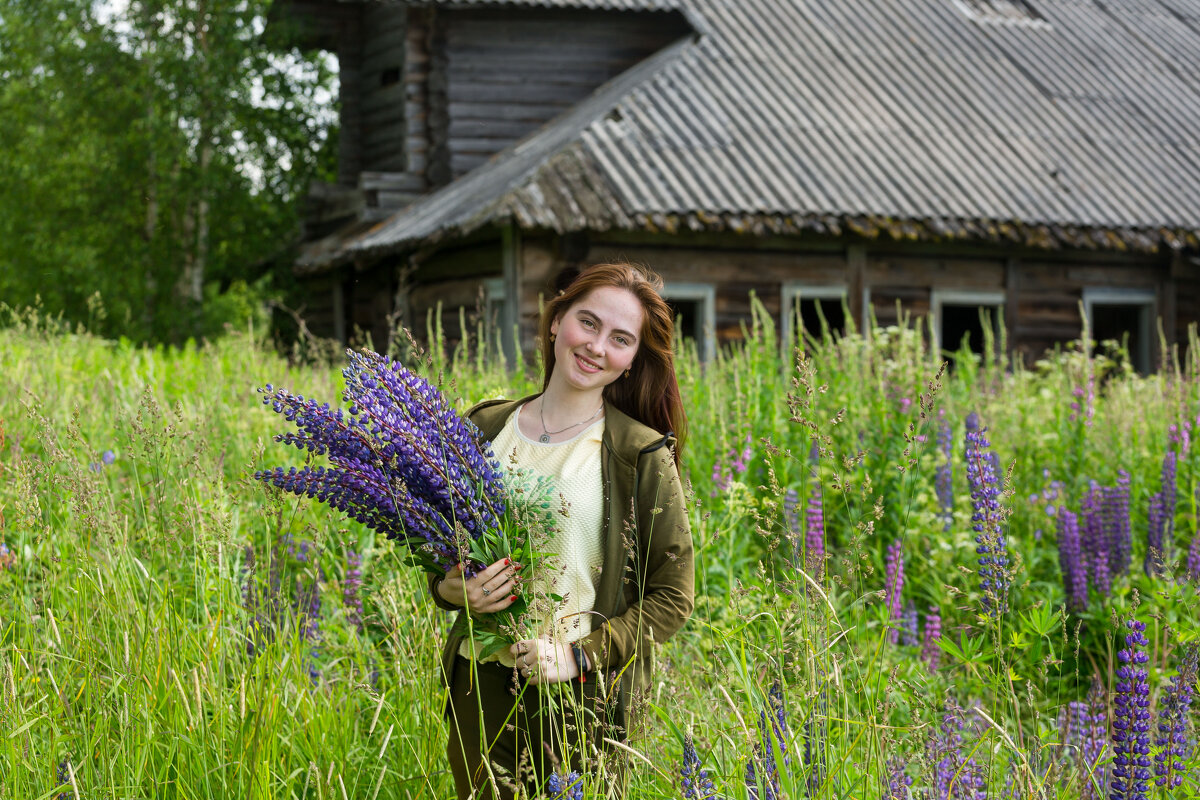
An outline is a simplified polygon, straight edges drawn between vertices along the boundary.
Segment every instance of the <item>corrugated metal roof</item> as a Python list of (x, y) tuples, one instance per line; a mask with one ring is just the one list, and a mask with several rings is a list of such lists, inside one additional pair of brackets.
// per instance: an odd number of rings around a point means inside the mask
[[(398, 249), (510, 218), (527, 227), (558, 231), (624, 229), (834, 233), (995, 240), (1047, 247), (1062, 245), (1141, 250), (1197, 244), (1200, 231), (1200, 4), (1193, 0), (1028, 0), (1029, 20), (1019, 19), (1020, 4), (1000, 0), (996, 19), (979, 12), (988, 0), (679, 0), (675, 4), (697, 21), (702, 34), (647, 70), (644, 63), (567, 116), (466, 176), (316, 261)], [(602, 6), (607, 0), (508, 0), (511, 4)], [(609, 0), (613, 7), (658, 7), (660, 3)]]

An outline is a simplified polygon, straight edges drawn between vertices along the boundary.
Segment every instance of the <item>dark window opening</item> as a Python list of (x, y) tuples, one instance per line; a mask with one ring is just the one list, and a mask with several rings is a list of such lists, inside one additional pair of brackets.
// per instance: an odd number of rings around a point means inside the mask
[(380, 85), (384, 87), (398, 83), (400, 80), (400, 67), (390, 67), (381, 71), (380, 78)]
[(985, 342), (985, 323), (989, 326), (993, 347), (998, 337), (1000, 308), (996, 306), (942, 304), (941, 308), (940, 341), (942, 350), (948, 353), (958, 352), (965, 344), (969, 352), (982, 356), (984, 352)]
[(664, 298), (671, 310), (676, 322), (676, 334), (680, 339), (689, 338), (695, 341), (698, 348), (702, 348), (702, 344), (704, 340), (702, 301), (696, 300)]
[(1099, 344), (1113, 340), (1127, 352), (1131, 364), (1139, 373), (1146, 374), (1150, 368), (1150, 342), (1148, 338), (1148, 318), (1150, 311), (1146, 304), (1125, 304), (1093, 303), (1091, 310), (1091, 336), (1093, 341)]
[(801, 330), (809, 336), (818, 339), (823, 335), (822, 318), (830, 333), (836, 337), (845, 334), (846, 325), (845, 308), (841, 298), (806, 298), (801, 296), (798, 304), (793, 303), (792, 316), (793, 336), (800, 336)]

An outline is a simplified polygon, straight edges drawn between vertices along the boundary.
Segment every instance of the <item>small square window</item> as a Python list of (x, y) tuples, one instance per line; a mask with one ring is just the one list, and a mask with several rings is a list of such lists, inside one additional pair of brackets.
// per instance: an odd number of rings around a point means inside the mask
[(832, 285), (819, 286), (789, 282), (782, 285), (781, 300), (781, 339), (787, 349), (797, 344), (802, 332), (813, 337), (820, 338), (824, 328), (837, 337), (843, 335), (847, 327), (846, 309), (847, 291), (844, 286)]
[(675, 334), (681, 340), (690, 339), (694, 341), (700, 361), (707, 361), (715, 354), (715, 288), (710, 284), (669, 283), (664, 286), (662, 297), (671, 308), (677, 322)]
[(1143, 289), (1104, 288), (1083, 289), (1084, 310), (1088, 320), (1091, 338), (1094, 343), (1117, 342), (1127, 353), (1131, 364), (1139, 373), (1147, 374), (1152, 366), (1153, 321), (1155, 316), (1155, 291)]
[(931, 311), (936, 350), (946, 354), (953, 363), (952, 355), (965, 345), (970, 352), (983, 357), (988, 339), (994, 343), (998, 340), (1005, 296), (1003, 292), (967, 292), (934, 290), (931, 295)]

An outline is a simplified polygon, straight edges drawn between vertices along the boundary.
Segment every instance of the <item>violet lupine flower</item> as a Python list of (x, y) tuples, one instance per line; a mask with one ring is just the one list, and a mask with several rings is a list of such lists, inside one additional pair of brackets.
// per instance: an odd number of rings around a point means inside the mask
[(938, 642), (941, 637), (941, 625), (940, 610), (938, 606), (931, 606), (925, 618), (921, 658), (931, 672), (936, 672), (940, 665), (940, 654), (941, 650)]
[[(1186, 564), (1187, 575), (1191, 581), (1200, 584), (1200, 528), (1194, 535), (1189, 548)], [(0, 566), (2, 566), (2, 559), (0, 559)]]
[(926, 746), (929, 763), (934, 765), (933, 783), (935, 797), (939, 800), (981, 800), (986, 797), (986, 781), (979, 765), (964, 753), (962, 732), (966, 726), (962, 711), (953, 701), (948, 699), (940, 728), (934, 732)]
[(1108, 536), (1103, 525), (1100, 488), (1094, 484), (1083, 498), (1082, 507), (1084, 522), (1080, 537), (1086, 561), (1088, 577), (1099, 598), (1107, 598), (1111, 593), (1111, 580), (1109, 569)]
[(799, 511), (800, 503), (799, 494), (795, 488), (788, 488), (785, 493), (783, 503), (783, 513), (787, 532), (794, 542), (797, 550), (800, 546), (799, 542), (800, 530)]
[(582, 776), (577, 772), (573, 771), (560, 775), (557, 771), (552, 773), (547, 777), (546, 788), (547, 797), (551, 800), (583, 800)]
[(943, 530), (948, 532), (952, 528), (954, 503), (953, 492), (953, 435), (951, 426), (945, 417), (944, 410), (939, 410), (938, 421), (937, 440), (938, 450), (941, 456), (935, 475), (935, 489), (944, 522)]
[(1175, 518), (1177, 507), (1177, 456), (1173, 450), (1168, 449), (1164, 456), (1161, 473), (1161, 491), (1163, 498), (1164, 526), (1163, 559), (1164, 563), (1169, 561), (1174, 540), (1175, 524)]
[(1108, 536), (1109, 572), (1110, 576), (1122, 575), (1129, 570), (1132, 556), (1132, 545), (1130, 515), (1130, 475), (1124, 470), (1119, 470), (1116, 487), (1105, 487), (1102, 491), (1102, 515)]
[(897, 644), (899, 636), (899, 628), (901, 624), (901, 596), (904, 580), (904, 564), (901, 539), (897, 539), (889, 546), (887, 554), (885, 588), (886, 602), (890, 623), (887, 638), (890, 644)]
[(731, 471), (725, 466), (721, 460), (716, 460), (713, 465), (711, 480), (713, 484), (713, 488), (709, 494), (714, 497), (728, 490), (731, 486), (733, 477)]
[(1114, 755), (1110, 796), (1111, 800), (1145, 800), (1150, 776), (1150, 750), (1149, 735), (1150, 721), (1148, 675), (1145, 665), (1149, 660), (1144, 648), (1149, 644), (1144, 635), (1145, 625), (1136, 619), (1128, 619), (1126, 625), (1125, 647), (1117, 652), (1120, 665), (1116, 673), (1117, 678), (1114, 697), (1113, 742)]
[(781, 685), (777, 680), (768, 692), (768, 702), (771, 712), (769, 724), (765, 709), (759, 712), (760, 740), (746, 766), (745, 779), (748, 797), (752, 800), (777, 800), (781, 795), (780, 760), (786, 768), (790, 762), (787, 747), (789, 736)]
[(1161, 787), (1175, 788), (1181, 785), (1187, 771), (1187, 762), (1190, 758), (1192, 747), (1188, 737), (1188, 718), (1193, 699), (1200, 655), (1200, 647), (1194, 644), (1189, 648), (1181, 662), (1179, 672), (1171, 678), (1171, 683), (1161, 698), (1156, 743), (1158, 750), (1155, 756), (1155, 766), (1156, 784)]
[(883, 800), (909, 800), (910, 794), (909, 788), (913, 782), (913, 778), (906, 774), (907, 762), (897, 757), (887, 759), (884, 775), (884, 791)]
[(1165, 506), (1162, 492), (1153, 495), (1150, 500), (1147, 529), (1147, 548), (1144, 563), (1144, 570), (1147, 575), (1153, 577), (1161, 576), (1165, 563), (1164, 549), (1165, 521)]
[(1109, 765), (1101, 763), (1107, 760), (1105, 751), (1108, 746), (1108, 719), (1106, 691), (1098, 676), (1094, 676), (1087, 697), (1087, 717), (1082, 746), (1079, 752), (1079, 763), (1081, 774), (1087, 777), (1083, 784), (1082, 800), (1098, 800), (1106, 795)]
[(1059, 561), (1069, 608), (1076, 612), (1083, 612), (1088, 606), (1087, 564), (1082, 555), (1077, 515), (1062, 506), (1058, 508), (1057, 527)]
[(361, 567), (362, 557), (352, 549), (347, 552), (347, 567), (345, 579), (343, 586), (343, 604), (347, 612), (348, 623), (361, 631), (363, 626), (363, 607), (361, 598), (359, 594), (362, 584)]
[(718, 796), (715, 788), (706, 770), (703, 769), (691, 736), (685, 736), (682, 764), (680, 771), (681, 781), (681, 797), (685, 800), (715, 800)]
[(978, 415), (974, 412), (967, 417), (966, 454), (967, 474), (973, 509), (972, 519), (979, 558), (979, 573), (984, 600), (984, 614), (996, 618), (1007, 610), (1009, 581), (1007, 552), (1003, 527), (1003, 512), (1000, 501), (1001, 488), (1000, 479), (989, 449), (991, 444), (986, 437), (986, 429), (981, 429)]
[(59, 762), (56, 777), (56, 785), (60, 787), (65, 787), (65, 790), (60, 792), (55, 796), (57, 800), (77, 800), (77, 796), (72, 782), (69, 761), (65, 759)]
[(910, 601), (906, 604), (902, 614), (901, 631), (901, 644), (906, 647), (917, 647), (920, 643), (919, 618), (919, 613), (914, 603)]
[(1065, 706), (1060, 706), (1058, 716), (1058, 726), (1059, 752), (1062, 759), (1067, 761), (1074, 760), (1074, 755), (1081, 751), (1083, 743), (1087, 730), (1088, 706), (1085, 701), (1070, 701)]
[(343, 372), (348, 413), (269, 385), (261, 389), (264, 402), (297, 426), (299, 432), (280, 434), (275, 440), (330, 459), (332, 467), (277, 468), (254, 473), (256, 478), (298, 495), (310, 496), (347, 514), (373, 530), (405, 542), (420, 565), (430, 572), (444, 572), (464, 560), (465, 545), (459, 533), (475, 538), (497, 527), (506, 507), (501, 468), (487, 447), (479, 445), (474, 425), (457, 414), (444, 396), (433, 386), (391, 359), (372, 352), (349, 352), (350, 363)]
[(807, 557), (806, 567), (818, 578), (822, 577), (825, 560), (825, 535), (822, 498), (820, 485), (816, 484), (813, 489), (808, 499), (805, 514), (805, 545)]
[(6, 543), (0, 541), (0, 570), (6, 570), (14, 568), (16, 563), (16, 556), (10, 550)]

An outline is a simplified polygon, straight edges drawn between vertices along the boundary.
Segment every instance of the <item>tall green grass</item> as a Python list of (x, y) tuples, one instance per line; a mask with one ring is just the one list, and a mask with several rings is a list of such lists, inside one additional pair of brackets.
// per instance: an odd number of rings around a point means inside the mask
[[(648, 734), (630, 742), (633, 797), (679, 797), (677, 766), (686, 734), (726, 796), (744, 798), (746, 760), (764, 740), (759, 718), (777, 681), (786, 698), (784, 795), (791, 797), (881, 797), (888, 759), (905, 760), (915, 794), (931, 786), (935, 764), (925, 745), (942, 720), (946, 698), (973, 710), (963, 740), (997, 797), (1008, 783), (1019, 797), (1081, 797), (1098, 778), (1078, 769), (1060, 745), (1059, 710), (1084, 696), (1094, 674), (1113, 687), (1114, 621), (1134, 614), (1150, 624), (1155, 694), (1172, 674), (1179, 646), (1197, 637), (1196, 587), (1176, 568), (1153, 580), (1140, 571), (1148, 498), (1156, 491), (1170, 424), (1195, 423), (1200, 410), (1195, 364), (1141, 378), (1119, 357), (1070, 346), (1027, 369), (995, 354), (980, 359), (959, 352), (952, 372), (943, 371), (920, 322), (781, 345), (759, 306), (742, 342), (702, 364), (685, 344), (678, 363), (693, 432), (684, 455), (696, 549), (697, 610), (691, 623), (660, 652)], [(284, 358), (248, 331), (177, 349), (134, 347), (31, 315), (16, 315), (0, 333), (0, 431), (0, 539), (12, 553), (0, 572), (0, 797), (192, 797), (403, 798), (452, 796), (436, 660), (450, 618), (434, 608), (390, 544), (321, 507), (269, 492), (249, 477), (255, 469), (300, 458), (270, 442), (280, 420), (260, 407), (255, 388), (269, 382), (333, 402), (341, 395), (338, 368)], [(1066, 614), (1053, 522), (1031, 497), (1056, 479), (1074, 509), (1092, 481), (1111, 486), (1121, 469), (1131, 474), (1135, 570), (1082, 614)], [(981, 617), (970, 504), (961, 463), (964, 419), (972, 410), (981, 416), (1006, 474), (1009, 548), (1016, 565), (1009, 613), (996, 623)], [(537, 390), (536, 364), (506, 365), (470, 343), (456, 350), (404, 351), (464, 408), (476, 400)], [(914, 647), (890, 644), (884, 601), (885, 550), (898, 539), (906, 558), (905, 597), (921, 610), (940, 606), (947, 645), (940, 669), (930, 672)], [(819, 487), (824, 500), (828, 562), (805, 571), (783, 501), (789, 489), (802, 501)], [(953, 523), (945, 529), (934, 488), (936, 424), (945, 418), (956, 441)], [(1180, 459), (1175, 557), (1182, 560), (1196, 530), (1196, 450)], [(364, 625), (354, 624), (344, 599), (349, 551), (362, 554)], [(602, 779), (588, 775), (587, 794), (606, 796)], [(1194, 796), (1193, 782), (1162, 797)]]

